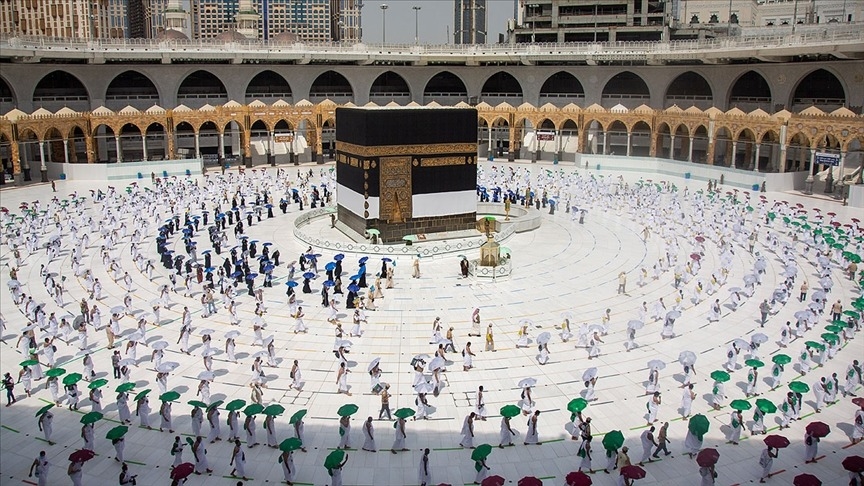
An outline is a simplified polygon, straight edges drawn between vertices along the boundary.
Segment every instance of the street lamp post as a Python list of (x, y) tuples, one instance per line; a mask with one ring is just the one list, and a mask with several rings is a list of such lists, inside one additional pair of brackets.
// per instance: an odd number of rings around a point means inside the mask
[(390, 7), (386, 4), (382, 4), (381, 3), (380, 8), (382, 11), (382, 44), (386, 44), (386, 10)]
[(415, 11), (415, 44), (419, 44), (419, 11), (420, 11), (422, 7), (420, 6), (416, 6), (416, 5), (411, 8)]

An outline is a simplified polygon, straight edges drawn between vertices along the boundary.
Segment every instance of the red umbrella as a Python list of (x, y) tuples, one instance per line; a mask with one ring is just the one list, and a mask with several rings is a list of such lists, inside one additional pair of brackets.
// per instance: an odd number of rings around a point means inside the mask
[(634, 465), (630, 465), (622, 468), (620, 474), (629, 479), (643, 479), (646, 475), (646, 471), (642, 468), (638, 466)]
[(704, 448), (697, 454), (696, 459), (697, 464), (702, 467), (708, 467), (716, 464), (720, 456), (719, 452), (713, 448)]
[(543, 482), (539, 479), (530, 475), (529, 477), (523, 477), (518, 481), (517, 486), (542, 486)]
[(799, 208), (803, 208), (803, 204), (799, 203), (798, 203), (795, 205)]
[(696, 238), (695, 236), (695, 240), (701, 243), (705, 241), (705, 238), (702, 236), (697, 236)]
[(856, 218), (851, 218), (852, 221), (856, 223), (860, 222), (860, 220)]
[(847, 456), (842, 462), (843, 468), (850, 472), (857, 473), (864, 472), (864, 457), (858, 456)]
[(694, 253), (690, 255), (690, 258), (694, 260), (698, 261), (702, 258), (701, 257), (698, 253)]
[(191, 475), (194, 471), (194, 464), (186, 462), (179, 465), (173, 468), (170, 475), (171, 479), (182, 479), (186, 478)]
[(482, 481), (481, 486), (503, 486), (506, 481), (503, 477), (497, 475), (493, 475), (486, 478)]
[(567, 486), (592, 486), (592, 480), (590, 476), (583, 472), (579, 471), (575, 471), (569, 473), (566, 477), (566, 482)]
[(832, 216), (836, 216), (836, 213), (834, 212), (828, 212), (827, 215)]
[(806, 431), (815, 437), (820, 438), (826, 437), (830, 432), (830, 427), (826, 424), (822, 422), (816, 421), (812, 422), (806, 426)]
[(73, 462), (85, 462), (95, 457), (95, 452), (91, 450), (86, 449), (82, 449), (74, 452), (69, 456), (69, 460)]
[(852, 399), (852, 403), (860, 407), (864, 407), (864, 397), (859, 397)]
[(788, 447), (790, 445), (790, 441), (786, 438), (782, 436), (776, 435), (769, 435), (762, 440), (768, 447), (777, 448), (779, 449)]
[(793, 481), (793, 486), (821, 486), (822, 482), (814, 475), (804, 473), (806, 474), (801, 474), (795, 477)]
[(841, 226), (841, 223), (836, 221), (829, 223), (836, 228)]

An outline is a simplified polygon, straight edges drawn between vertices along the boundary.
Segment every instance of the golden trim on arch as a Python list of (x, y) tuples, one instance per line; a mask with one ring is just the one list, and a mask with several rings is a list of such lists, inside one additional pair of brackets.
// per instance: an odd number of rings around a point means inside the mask
[(462, 153), (466, 153), (475, 154), (477, 150), (477, 143), (466, 143), (456, 144), (452, 143), (432, 144), (395, 145), (365, 146), (338, 141), (336, 143), (336, 151), (358, 156), (365, 157), (397, 156), (412, 155), (432, 155)]

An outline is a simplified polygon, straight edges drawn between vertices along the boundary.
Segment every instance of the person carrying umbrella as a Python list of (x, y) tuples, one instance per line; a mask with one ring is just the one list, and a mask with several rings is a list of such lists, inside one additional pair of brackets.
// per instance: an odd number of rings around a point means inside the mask
[(539, 418), (540, 410), (536, 410), (533, 415), (529, 419), (527, 424), (528, 428), (523, 444), (525, 445), (532, 444), (538, 445), (542, 445), (542, 442), (539, 441), (539, 435), (538, 431), (537, 424)]
[(82, 478), (83, 474), (82, 470), (84, 461), (76, 460), (70, 460), (70, 463), (67, 469), (67, 473), (69, 477), (72, 482), (73, 486), (82, 486)]
[(760, 483), (765, 483), (767, 478), (771, 477), (771, 469), (773, 465), (773, 459), (778, 457), (779, 453), (779, 449), (775, 449), (768, 445), (762, 452), (759, 460), (759, 464), (763, 469), (762, 475), (760, 478)]
[(171, 467), (172, 470), (178, 466), (183, 463), (182, 457), (185, 444), (182, 443), (180, 436), (175, 436), (175, 439), (170, 451), (170, 454), (174, 457), (172, 466)]
[(804, 441), (805, 445), (805, 463), (816, 463), (817, 459), (816, 457), (818, 453), (818, 444), (821, 439), (808, 428), (807, 432), (806, 430)]
[(391, 448), (391, 453), (395, 454), (399, 451), (408, 451), (409, 449), (405, 447), (405, 443), (407, 436), (405, 429), (406, 422), (405, 418), (413, 414), (413, 410), (409, 409), (401, 409), (396, 412), (397, 420), (394, 424), (395, 433), (395, 437), (393, 445)]
[(331, 486), (343, 486), (342, 481), (342, 470), (348, 459), (348, 456), (342, 451), (337, 450), (330, 454), (325, 461), (325, 467), (327, 470), (328, 474), (331, 478)]
[(432, 474), (431, 469), (429, 463), (429, 459), (430, 449), (426, 448), (421, 458), (419, 466), (419, 470), (418, 475), (420, 486), (429, 486), (432, 482)]
[(47, 486), (48, 482), (48, 475), (51, 464), (48, 462), (45, 451), (40, 451), (39, 455), (33, 462), (30, 467), (28, 477), (32, 477), (34, 474), (38, 480), (38, 486)]
[(233, 468), (229, 474), (235, 477), (240, 477), (245, 481), (249, 481), (245, 474), (245, 454), (242, 450), (240, 439), (235, 440), (231, 458), (229, 462), (229, 466), (233, 466)]

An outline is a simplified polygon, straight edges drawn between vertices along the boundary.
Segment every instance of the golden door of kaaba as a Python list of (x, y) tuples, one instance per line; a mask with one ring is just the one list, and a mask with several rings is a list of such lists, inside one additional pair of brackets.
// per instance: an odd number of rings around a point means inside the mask
[(401, 223), (412, 217), (412, 199), (411, 158), (407, 156), (400, 156), (396, 157), (383, 157), (379, 158), (380, 166), (380, 189), (379, 218), (391, 223)]

